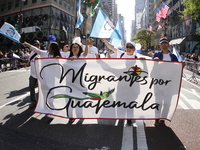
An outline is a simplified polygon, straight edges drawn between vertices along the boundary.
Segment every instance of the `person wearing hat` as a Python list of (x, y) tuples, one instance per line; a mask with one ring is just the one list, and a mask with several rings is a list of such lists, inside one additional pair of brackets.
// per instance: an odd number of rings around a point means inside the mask
[(178, 58), (175, 56), (177, 55), (175, 55), (168, 50), (170, 45), (169, 44), (169, 43), (166, 37), (164, 37), (160, 39), (160, 43), (159, 45), (161, 49), (161, 52), (158, 52), (154, 54), (152, 58), (156, 60), (160, 60), (171, 61), (178, 61)]
[[(34, 108), (36, 105), (35, 87), (36, 87), (37, 81), (36, 73), (34, 63), (35, 58), (38, 58), (39, 55), (33, 51), (31, 51), (29, 58), (29, 64), (26, 65), (26, 67), (30, 66), (30, 70), (29, 85), (30, 95), (31, 105), (30, 103), (29, 108)], [(40, 42), (38, 40), (34, 40), (33, 45), (39, 49), (40, 49)]]
[[(161, 49), (161, 51), (154, 54), (152, 58), (153, 59), (158, 61), (160, 60), (169, 61), (173, 61), (178, 62), (178, 58), (175, 56), (177, 55), (175, 55), (168, 50), (170, 45), (169, 44), (169, 43), (166, 37), (164, 37), (160, 39), (160, 43), (159, 45)], [(156, 119), (154, 125), (157, 126), (162, 125), (160, 124), (165, 124), (164, 120)]]
[[(94, 39), (90, 37), (89, 40), (88, 51), (87, 58), (99, 58), (98, 49), (98, 48), (94, 46)], [(83, 49), (84, 50), (86, 46), (87, 45), (82, 45)]]
[(137, 56), (135, 54), (135, 49), (136, 51), (135, 47), (135, 43), (133, 42), (128, 42), (126, 43), (126, 47), (125, 52), (121, 50), (117, 49), (112, 45), (105, 39), (101, 39), (102, 42), (106, 44), (105, 45), (109, 48), (108, 49), (112, 50), (116, 55), (117, 53), (117, 58), (137, 58)]
[[(127, 42), (126, 45), (125, 51), (124, 51), (117, 49), (105, 39), (101, 39), (101, 41), (105, 43), (105, 44), (108, 48), (108, 49), (113, 51), (117, 56), (117, 58), (137, 58), (137, 56), (135, 54), (135, 43), (133, 42)], [(134, 99), (136, 99), (139, 92), (140, 91), (138, 87), (137, 89), (133, 90), (135, 91), (131, 93), (127, 93), (127, 94), (131, 94), (129, 95)], [(130, 126), (132, 125), (132, 121), (131, 119), (127, 119), (127, 125)], [(129, 114), (133, 112), (128, 112), (127, 110), (127, 114)], [(142, 59), (142, 60), (146, 58), (141, 57), (140, 59)]]

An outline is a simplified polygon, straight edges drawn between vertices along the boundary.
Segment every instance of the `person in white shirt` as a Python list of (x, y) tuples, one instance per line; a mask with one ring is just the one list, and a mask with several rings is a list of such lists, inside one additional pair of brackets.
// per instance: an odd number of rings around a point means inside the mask
[(88, 49), (89, 45), (88, 47), (89, 43), (89, 39), (86, 40), (86, 45), (84, 51), (81, 45), (77, 43), (72, 43), (69, 50), (69, 57), (67, 57), (73, 59), (76, 58), (86, 58), (88, 54)]
[(125, 51), (124, 51), (117, 49), (112, 45), (105, 39), (101, 39), (101, 41), (105, 43), (105, 45), (117, 55), (117, 58), (137, 58), (137, 56), (135, 54), (135, 49), (136, 51), (135, 47), (135, 43), (133, 42), (128, 42), (126, 43), (126, 47)]
[[(29, 108), (34, 108), (36, 105), (36, 100), (35, 89), (37, 82), (37, 78), (35, 68), (34, 62), (35, 58), (38, 58), (39, 56), (38, 54), (33, 51), (32, 50), (29, 57), (29, 61), (27, 65), (26, 63), (26, 67), (30, 66), (30, 70), (29, 85), (30, 95), (31, 105), (30, 103)], [(35, 40), (33, 44), (33, 45), (39, 49), (40, 49), (40, 42), (37, 40)]]
[(62, 49), (61, 54), (62, 58), (68, 58), (69, 56), (69, 52), (70, 54), (69, 49), (69, 45), (68, 44), (64, 44)]
[[(88, 52), (87, 58), (99, 58), (98, 51), (97, 47), (93, 46), (94, 44), (94, 39), (93, 38), (89, 38)], [(85, 49), (85, 45), (82, 45), (83, 49)]]

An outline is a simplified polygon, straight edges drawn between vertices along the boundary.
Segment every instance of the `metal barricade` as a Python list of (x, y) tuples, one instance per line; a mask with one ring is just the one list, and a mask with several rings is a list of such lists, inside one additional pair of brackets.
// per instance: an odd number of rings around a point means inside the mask
[(191, 72), (192, 70), (192, 76), (189, 78), (188, 79), (189, 81), (193, 81), (195, 84), (199, 84), (198, 83), (197, 79), (195, 75), (196, 74), (200, 71), (198, 69), (199, 67), (199, 63), (198, 63), (194, 61), (186, 61), (186, 69), (190, 70)]

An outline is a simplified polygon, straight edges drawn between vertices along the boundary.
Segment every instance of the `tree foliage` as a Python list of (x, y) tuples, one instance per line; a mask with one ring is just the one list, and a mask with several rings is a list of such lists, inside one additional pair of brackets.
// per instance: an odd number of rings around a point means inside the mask
[(155, 36), (155, 33), (154, 32), (149, 30), (150, 29), (144, 29), (140, 31), (139, 31), (136, 36), (137, 37), (132, 39), (135, 41), (135, 40), (143, 46), (143, 47), (150, 48), (151, 44), (151, 41), (153, 41)]
[(191, 15), (192, 15), (191, 17), (196, 20), (200, 18), (200, 1), (198, 0), (185, 0), (183, 1), (184, 11), (183, 9), (182, 13), (184, 16)]

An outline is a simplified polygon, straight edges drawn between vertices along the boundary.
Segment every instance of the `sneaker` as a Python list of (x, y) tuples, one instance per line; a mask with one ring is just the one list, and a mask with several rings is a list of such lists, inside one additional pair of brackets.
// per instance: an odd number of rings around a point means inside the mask
[(36, 106), (36, 102), (32, 102), (29, 106), (29, 108), (35, 108)]
[(159, 126), (160, 124), (160, 120), (158, 119), (156, 119), (154, 125), (155, 126)]

